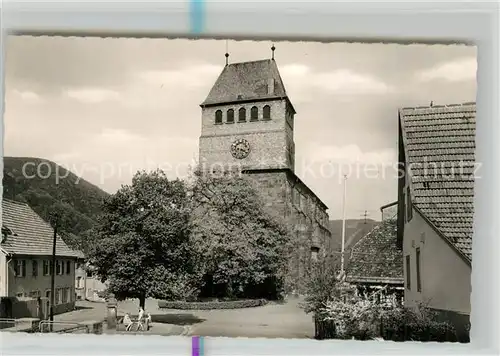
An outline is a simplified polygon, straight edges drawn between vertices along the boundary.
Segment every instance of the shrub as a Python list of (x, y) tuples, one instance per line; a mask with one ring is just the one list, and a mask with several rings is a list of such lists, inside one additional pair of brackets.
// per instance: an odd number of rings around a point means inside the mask
[(111, 294), (108, 288), (106, 288), (106, 289), (98, 291), (97, 292), (97, 296), (100, 298), (104, 298), (102, 299), (108, 300), (111, 295)]
[(424, 305), (419, 305), (416, 309), (402, 308), (396, 308), (383, 314), (381, 318), (380, 330), (383, 338), (387, 340), (398, 341), (425, 341), (448, 342), (457, 342), (457, 337), (455, 329), (451, 324), (444, 321), (438, 321), (436, 313)]
[(336, 298), (340, 297), (341, 291), (336, 265), (327, 259), (322, 259), (313, 265), (309, 271), (306, 286), (306, 296), (303, 303), (301, 305), (306, 313), (313, 313), (318, 320), (324, 319), (324, 315), (321, 315), (326, 304), (328, 302)]
[(335, 337), (341, 339), (353, 339), (363, 340), (372, 339), (378, 337), (380, 333), (379, 324), (380, 316), (383, 311), (382, 307), (379, 303), (373, 302), (373, 296), (360, 296), (352, 294), (341, 298), (336, 298), (327, 302), (324, 307), (320, 309), (320, 313), (325, 321), (333, 321), (336, 329)]
[(173, 301), (158, 301), (158, 307), (161, 308), (183, 310), (202, 310), (225, 309), (236, 309), (254, 307), (262, 306), (268, 303), (263, 299), (257, 299), (255, 300), (246, 300), (224, 301), (195, 302)]

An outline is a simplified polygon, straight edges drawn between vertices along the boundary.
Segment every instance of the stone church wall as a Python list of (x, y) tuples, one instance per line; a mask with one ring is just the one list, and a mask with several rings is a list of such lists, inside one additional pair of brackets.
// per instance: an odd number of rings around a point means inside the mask
[(317, 202), (317, 198), (301, 181), (297, 182), (294, 175), (286, 171), (258, 172), (254, 171), (248, 174), (256, 184), (256, 188), (261, 195), (269, 211), (284, 219), (292, 234), (297, 246), (290, 258), (290, 279), (293, 289), (300, 293), (304, 290), (308, 276), (307, 272), (315, 258), (310, 247), (317, 247), (320, 254), (324, 252), (331, 234), (327, 227), (328, 217), (324, 208)]

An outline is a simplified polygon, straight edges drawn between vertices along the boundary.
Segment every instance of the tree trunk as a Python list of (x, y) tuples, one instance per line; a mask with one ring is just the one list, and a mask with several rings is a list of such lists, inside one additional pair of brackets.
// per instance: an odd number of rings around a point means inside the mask
[(141, 296), (139, 299), (139, 303), (140, 307), (144, 308), (142, 309), (145, 310), (145, 298), (146, 300), (145, 296)]

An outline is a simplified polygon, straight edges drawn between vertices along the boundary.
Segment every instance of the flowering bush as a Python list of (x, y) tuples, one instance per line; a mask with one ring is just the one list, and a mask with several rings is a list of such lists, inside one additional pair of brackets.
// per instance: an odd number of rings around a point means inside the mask
[[(342, 282), (337, 273), (338, 269), (334, 262), (326, 259), (320, 261), (309, 271), (306, 298), (302, 305), (305, 311), (314, 315), (316, 332), (316, 339), (353, 339), (364, 340), (378, 338), (396, 341), (457, 341), (456, 333), (453, 327), (445, 322), (438, 321), (435, 313), (423, 304), (415, 309), (404, 308), (399, 303), (396, 294), (390, 294), (384, 289), (371, 293), (357, 294), (355, 286)], [(379, 298), (382, 294), (384, 298)]]
[(327, 259), (322, 259), (314, 264), (308, 272), (308, 277), (306, 280), (306, 290), (307, 292), (302, 306), (306, 313), (313, 313), (317, 317), (321, 317), (322, 309), (328, 301), (329, 301), (340, 296), (341, 291), (340, 282), (337, 276), (338, 271), (337, 264)]
[(320, 309), (318, 314), (326, 321), (333, 321), (336, 329), (336, 338), (343, 339), (348, 339), (353, 338), (361, 340), (372, 339), (380, 336), (379, 320), (382, 314), (385, 310), (383, 305), (375, 301), (376, 292), (370, 295), (357, 295), (353, 293), (345, 294), (340, 298), (335, 298), (326, 302), (324, 306)]

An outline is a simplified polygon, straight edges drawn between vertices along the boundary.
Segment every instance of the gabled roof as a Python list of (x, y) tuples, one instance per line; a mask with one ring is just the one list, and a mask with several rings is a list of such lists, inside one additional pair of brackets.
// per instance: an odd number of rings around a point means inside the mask
[[(226, 65), (210, 91), (202, 106), (230, 103), (241, 101), (287, 98), (286, 91), (275, 61), (271, 59), (230, 64)], [(271, 82), (271, 90), (268, 89)]]
[(398, 203), (398, 201), (397, 201), (390, 203), (382, 206), (381, 208), (380, 206), (380, 211), (383, 211), (389, 208), (396, 206)]
[(409, 164), (410, 186), (413, 204), (456, 249), (468, 259), (472, 260), (473, 209), (474, 187), (476, 108), (475, 102), (455, 105), (408, 108), (404, 108), (399, 111), (399, 115), (407, 164)]
[[(53, 237), (53, 231), (52, 227), (31, 209), (27, 204), (19, 202), (3, 199), (2, 202), (2, 227), (8, 229), (12, 232), (7, 235), (5, 241), (0, 245), (3, 250), (10, 254), (25, 255), (41, 255), (48, 256), (52, 255)], [(58, 235), (56, 243), (56, 255), (63, 257), (78, 257), (78, 253), (70, 249)]]
[(351, 282), (367, 282), (387, 284), (403, 284), (403, 257), (402, 252), (397, 247), (396, 220), (386, 220), (376, 227), (356, 243), (352, 248), (347, 270), (347, 280)]

